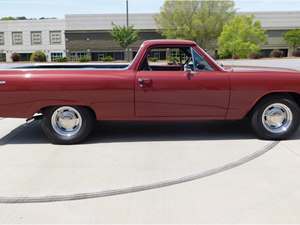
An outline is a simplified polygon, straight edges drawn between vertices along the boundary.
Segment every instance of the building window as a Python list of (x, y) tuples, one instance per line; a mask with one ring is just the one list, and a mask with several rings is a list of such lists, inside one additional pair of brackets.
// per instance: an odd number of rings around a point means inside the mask
[(88, 56), (86, 52), (72, 52), (71, 54), (70, 52), (70, 57), (71, 61), (79, 61), (81, 58), (86, 57)]
[(50, 44), (53, 45), (61, 44), (62, 42), (62, 35), (61, 31), (50, 31)]
[(167, 50), (165, 49), (154, 49), (151, 51), (151, 55), (150, 56), (155, 59), (158, 60), (166, 60), (166, 54)]
[(269, 30), (266, 32), (269, 37), (272, 38), (282, 38), (283, 36), (288, 30)]
[(6, 54), (4, 53), (0, 53), (0, 62), (6, 62)]
[(0, 45), (4, 45), (5, 43), (4, 32), (0, 32)]
[(33, 31), (35, 32), (31, 32), (31, 44), (34, 45), (41, 45), (42, 43), (42, 32), (40, 31)]
[(51, 53), (51, 61), (54, 62), (58, 59), (64, 58), (63, 57), (63, 53), (59, 52), (53, 52), (55, 53)]
[(23, 43), (23, 33), (21, 32), (12, 32), (12, 44), (15, 45), (22, 45)]

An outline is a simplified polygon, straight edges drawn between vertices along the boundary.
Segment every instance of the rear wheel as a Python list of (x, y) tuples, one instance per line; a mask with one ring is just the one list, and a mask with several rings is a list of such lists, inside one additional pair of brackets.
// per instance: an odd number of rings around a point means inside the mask
[(85, 140), (93, 130), (95, 122), (95, 117), (93, 113), (89, 109), (84, 107), (66, 106), (62, 106), (60, 107), (53, 107), (48, 109), (43, 112), (44, 116), (42, 123), (42, 128), (45, 134), (49, 139), (52, 143), (59, 144), (76, 144), (81, 142)]
[(263, 100), (255, 107), (254, 112), (251, 120), (253, 129), (260, 138), (267, 139), (278, 140), (287, 139), (297, 131), (300, 122), (299, 117), (300, 111), (299, 107), (295, 101), (291, 98), (277, 96), (279, 97), (273, 97), (267, 98)]

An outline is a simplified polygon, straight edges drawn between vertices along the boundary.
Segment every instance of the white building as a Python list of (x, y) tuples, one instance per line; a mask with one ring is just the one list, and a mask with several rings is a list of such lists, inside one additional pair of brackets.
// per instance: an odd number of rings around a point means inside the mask
[[(117, 59), (122, 58), (123, 49), (118, 46), (118, 44), (113, 41), (110, 33), (113, 23), (120, 25), (125, 25), (126, 21), (126, 17), (125, 14), (80, 14), (76, 15), (66, 15), (66, 47), (70, 56), (79, 56), (89, 54), (91, 55), (93, 60), (103, 57), (101, 56), (109, 55)], [(267, 58), (273, 50), (276, 49), (281, 50), (285, 56), (291, 55), (292, 50), (285, 41), (283, 37), (286, 32), (292, 29), (300, 29), (300, 11), (284, 11), (282, 12), (239, 12), (240, 15), (253, 15), (255, 19), (260, 21), (263, 29), (266, 31), (267, 37), (267, 42), (262, 47), (262, 55)], [(155, 18), (156, 14), (149, 14), (130, 14), (129, 17), (130, 24), (140, 31), (140, 40), (130, 47), (133, 51), (134, 54), (143, 40), (152, 39), (163, 38), (159, 33)]]
[(58, 57), (63, 57), (66, 55), (65, 40), (65, 21), (57, 19), (47, 19), (43, 20), (24, 20), (0, 21), (0, 61), (12, 62), (11, 55), (14, 53), (19, 53), (21, 57), (22, 61), (27, 61), (30, 57), (31, 53), (39, 50), (44, 52), (47, 57), (47, 61), (52, 61)]
[[(111, 56), (118, 60), (124, 59), (124, 51), (117, 43), (113, 41), (110, 32), (112, 28), (112, 23), (120, 25), (125, 25), (127, 17), (123, 14), (84, 14), (82, 15), (66, 15), (65, 19), (29, 20), (5, 21), (0, 21), (0, 62), (3, 61), (11, 62), (11, 55), (14, 53), (20, 53), (22, 61), (28, 61), (32, 52), (39, 50), (46, 53), (48, 61), (52, 61), (56, 58), (63, 57), (67, 55), (72, 59), (87, 55), (91, 56), (93, 61), (97, 61), (105, 56)], [(269, 56), (272, 49), (279, 49), (284, 52), (284, 55), (291, 55), (291, 51), (283, 37), (284, 33), (292, 29), (300, 29), (300, 11), (292, 11), (290, 12), (240, 12), (239, 14), (253, 15), (257, 20), (261, 21), (262, 26), (266, 31), (268, 37), (268, 41), (262, 48), (262, 52), (263, 56)], [(130, 24), (134, 25), (139, 31), (141, 39), (131, 46), (132, 54), (135, 54), (142, 41), (150, 39), (154, 39), (163, 38), (159, 32), (154, 18), (156, 14), (129, 14)]]
[(245, 15), (254, 15), (255, 19), (260, 21), (263, 29), (265, 30), (268, 37), (267, 43), (262, 47), (263, 51), (268, 55), (274, 49), (279, 49), (287, 54), (291, 55), (292, 51), (288, 46), (286, 42), (283, 37), (286, 32), (293, 29), (300, 29), (300, 11), (285, 11), (281, 12), (244, 12), (238, 14)]

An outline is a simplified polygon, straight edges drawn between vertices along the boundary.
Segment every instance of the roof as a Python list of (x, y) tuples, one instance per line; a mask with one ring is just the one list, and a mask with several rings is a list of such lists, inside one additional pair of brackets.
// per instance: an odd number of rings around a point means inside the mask
[[(60, 27), (56, 29), (63, 29), (71, 31), (83, 31), (92, 30), (107, 31), (112, 29), (112, 24), (122, 25), (126, 25), (126, 14), (70, 14), (65, 16), (65, 19), (56, 19), (34, 20), (22, 20), (4, 21), (0, 21), (0, 30), (6, 31), (7, 30), (31, 30), (44, 28), (45, 29), (55, 29), (55, 26)], [(269, 30), (284, 30), (300, 28), (300, 11), (282, 11), (280, 12), (237, 12), (241, 15), (253, 15), (256, 19), (260, 20), (263, 28)], [(136, 14), (129, 14), (129, 20), (130, 24), (135, 26), (136, 29), (141, 30), (157, 30), (158, 28), (155, 19), (156, 14), (150, 13), (140, 13)]]
[(0, 19), (0, 31), (16, 31), (39, 30), (50, 30), (52, 29), (57, 30), (57, 29), (61, 30), (65, 30), (65, 20), (61, 19), (45, 19), (43, 20), (13, 20), (1, 21)]
[[(122, 25), (126, 25), (126, 14), (75, 14), (71, 15), (65, 15), (66, 23), (66, 30), (105, 30), (111, 30), (114, 24), (124, 26)], [(151, 14), (148, 13), (144, 14), (129, 14), (129, 21), (132, 26), (133, 24), (135, 28), (141, 30), (155, 30), (158, 28), (154, 18), (156, 14)]]
[(192, 46), (197, 44), (193, 41), (187, 40), (164, 39), (157, 39), (155, 40), (150, 40), (144, 41), (143, 45), (147, 47), (155, 45), (185, 45)]
[(300, 11), (287, 11), (283, 12), (243, 12), (238, 14), (245, 15), (254, 15), (255, 18), (261, 22), (263, 28), (269, 30), (286, 30), (291, 29), (300, 28)]
[[(125, 25), (126, 21), (126, 14), (70, 14), (65, 16), (66, 22), (66, 30), (74, 31), (83, 30), (112, 30), (112, 23), (119, 25)], [(287, 11), (283, 12), (238, 12), (238, 14), (243, 15), (254, 15), (255, 18), (261, 21), (262, 27), (266, 29), (281, 30), (285, 30), (289, 29), (300, 28), (300, 11)], [(130, 24), (135, 26), (136, 29), (143, 30), (157, 30), (158, 28), (155, 19), (156, 14), (147, 13), (143, 14), (139, 13), (140, 14), (129, 14), (129, 20)]]

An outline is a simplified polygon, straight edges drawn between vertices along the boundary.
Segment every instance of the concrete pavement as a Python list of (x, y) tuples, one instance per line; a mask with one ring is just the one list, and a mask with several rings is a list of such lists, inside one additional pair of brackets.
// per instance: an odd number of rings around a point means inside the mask
[[(54, 195), (101, 191), (167, 180), (202, 172), (239, 159), (261, 149), (271, 142), (257, 140), (245, 123), (222, 123), (142, 124), (110, 123), (98, 126), (97, 130), (87, 144), (72, 146), (56, 146), (49, 144), (42, 134), (38, 124), (23, 126), (23, 120), (6, 119), (1, 121), (1, 137), (5, 139), (0, 146), (0, 196), (13, 197)], [(104, 198), (67, 202), (32, 204), (0, 205), (0, 223), (142, 223), (204, 223), (283, 222), (299, 222), (300, 190), (300, 182), (297, 178), (300, 168), (300, 153), (299, 149), (300, 131), (293, 140), (279, 143), (274, 149), (248, 163), (222, 173), (202, 179), (173, 186), (143, 192)], [(14, 130), (18, 125), (22, 126)]]
[[(173, 123), (101, 123), (86, 144), (71, 146), (60, 146), (52, 145), (44, 138), (38, 123), (24, 125), (25, 120), (5, 119), (0, 121), (0, 197), (30, 197), (77, 194), (119, 189), (179, 179), (185, 177), (206, 172), (240, 160), (262, 150), (273, 142), (258, 140), (246, 123), (237, 122)], [(300, 181), (299, 177), (300, 167), (300, 131), (290, 140), (280, 142), (271, 149), (236, 167), (230, 167), (211, 176), (162, 188), (116, 196), (75, 201), (27, 204), (0, 204), (0, 223), (174, 223), (300, 223)], [(299, 69), (300, 65), (297, 60), (288, 61), (282, 60), (240, 60), (233, 63), (245, 65), (274, 66)], [(228, 61), (224, 63), (233, 64)]]
[(300, 59), (298, 58), (283, 58), (279, 59), (273, 58), (269, 58), (267, 59), (253, 60), (249, 59), (235, 60), (219, 60), (219, 63), (221, 63), (225, 65), (238, 66), (250, 66), (269, 67), (273, 67), (291, 69), (296, 70), (300, 70)]

